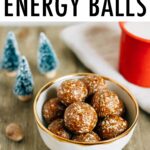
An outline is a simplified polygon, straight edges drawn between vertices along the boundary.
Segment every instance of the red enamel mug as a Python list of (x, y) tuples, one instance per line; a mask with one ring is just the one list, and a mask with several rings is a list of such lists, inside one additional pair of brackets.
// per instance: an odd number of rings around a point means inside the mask
[(128, 31), (125, 27), (126, 22), (120, 22), (119, 24), (120, 26), (122, 31), (120, 43), (120, 54), (119, 69), (120, 73), (130, 82), (137, 85), (144, 87), (150, 87), (150, 40), (146, 39), (144, 39), (135, 35)]

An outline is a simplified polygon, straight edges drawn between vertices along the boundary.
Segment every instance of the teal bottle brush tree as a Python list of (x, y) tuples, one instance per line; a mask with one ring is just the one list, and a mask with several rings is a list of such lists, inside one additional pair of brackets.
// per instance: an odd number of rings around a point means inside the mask
[(47, 38), (45, 34), (43, 33), (41, 33), (40, 36), (39, 46), (38, 53), (38, 68), (41, 73), (46, 75), (46, 77), (51, 78), (53, 78), (55, 76), (57, 68), (58, 68), (58, 59), (49, 40)]
[(34, 86), (33, 81), (32, 73), (31, 73), (29, 65), (27, 59), (23, 56), (20, 61), (20, 63), (17, 75), (16, 80), (13, 91), (14, 91), (14, 93), (18, 98), (19, 100), (23, 101), (27, 101), (31, 99), (32, 98)]
[(3, 53), (1, 64), (1, 69), (7, 72), (5, 73), (10, 76), (15, 76), (17, 72), (19, 66), (20, 58), (20, 51), (19, 53), (17, 42), (15, 36), (13, 32), (9, 32), (7, 36), (7, 37), (4, 48)]

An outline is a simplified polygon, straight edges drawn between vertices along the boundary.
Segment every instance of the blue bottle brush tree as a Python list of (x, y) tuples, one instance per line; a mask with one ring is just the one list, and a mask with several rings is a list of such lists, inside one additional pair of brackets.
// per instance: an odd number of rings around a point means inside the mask
[(3, 54), (1, 62), (1, 69), (5, 70), (6, 71), (8, 75), (13, 76), (15, 76), (19, 66), (20, 57), (20, 53), (18, 49), (18, 45), (14, 34), (13, 32), (9, 32), (7, 36), (7, 37), (4, 48), (3, 53)]
[(38, 65), (39, 71), (43, 74), (44, 74), (49, 78), (51, 78), (55, 76), (57, 68), (58, 68), (58, 59), (49, 40), (47, 38), (45, 34), (43, 33), (41, 33), (40, 36), (39, 46), (38, 53)]
[(27, 59), (23, 56), (21, 59), (18, 71), (16, 80), (15, 85), (13, 90), (15, 95), (19, 97), (17, 98), (20, 99), (22, 101), (27, 101), (31, 99), (33, 94), (34, 87), (32, 73), (31, 73), (29, 65)]

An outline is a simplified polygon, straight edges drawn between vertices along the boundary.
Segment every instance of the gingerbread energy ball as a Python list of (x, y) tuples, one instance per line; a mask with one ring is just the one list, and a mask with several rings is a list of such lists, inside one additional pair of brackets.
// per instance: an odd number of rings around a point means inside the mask
[(93, 107), (92, 108), (89, 104), (82, 102), (77, 102), (72, 104), (71, 104), (65, 111), (64, 117), (65, 125), (69, 130), (75, 133), (84, 133), (91, 132), (94, 128), (96, 125), (98, 118), (96, 112)]
[(99, 142), (101, 140), (99, 136), (95, 133), (93, 132), (89, 132), (91, 133), (85, 133), (77, 135), (74, 136), (72, 140), (82, 142), (92, 143)]
[(48, 130), (57, 135), (64, 138), (69, 139), (70, 139), (71, 136), (69, 132), (68, 131), (67, 132), (65, 128), (63, 119), (58, 119), (54, 121), (48, 126)]
[(88, 92), (86, 87), (84, 83), (82, 81), (78, 80), (67, 80), (63, 82), (60, 86), (57, 91), (57, 95), (59, 99), (60, 98), (62, 103), (66, 105), (68, 105), (72, 103), (77, 102), (84, 101), (87, 96)]
[(97, 75), (90, 75), (85, 77), (81, 80), (85, 83), (85, 84), (88, 90), (88, 95), (91, 95), (98, 91), (105, 89), (106, 87), (105, 81), (101, 76)]
[(51, 98), (50, 100), (46, 101), (44, 105), (43, 106), (42, 113), (45, 120), (48, 124), (53, 120), (58, 118), (62, 116), (63, 116), (65, 110), (65, 106), (57, 99), (59, 98)]
[(95, 109), (99, 117), (106, 117), (108, 115), (112, 115), (110, 114), (121, 116), (124, 112), (124, 106), (122, 101), (120, 100), (119, 99), (117, 95), (113, 92), (109, 90), (104, 90), (102, 91), (96, 92), (94, 96), (93, 97), (92, 101), (92, 105)]
[(128, 125), (127, 121), (122, 118), (122, 117), (115, 115), (109, 115), (111, 116), (107, 116), (103, 121), (98, 124), (98, 127), (99, 135), (101, 135), (103, 139), (110, 139), (115, 137), (121, 134), (122, 133), (127, 129)]

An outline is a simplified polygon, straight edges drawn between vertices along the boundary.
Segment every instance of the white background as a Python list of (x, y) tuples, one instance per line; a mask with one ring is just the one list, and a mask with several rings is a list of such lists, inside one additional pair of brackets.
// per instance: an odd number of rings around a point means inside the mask
[[(14, 16), (12, 17), (5, 17), (4, 11), (5, 7), (4, 2), (6, 0), (0, 0), (0, 23), (3, 24), (10, 22), (32, 23), (33, 22), (73, 22), (80, 21), (85, 22), (89, 21), (93, 22), (106, 21), (150, 21), (150, 0), (141, 0), (144, 5), (146, 6), (147, 12), (145, 16), (143, 17), (138, 17), (137, 15), (138, 11), (140, 14), (142, 11), (142, 9), (137, 2), (137, 0), (130, 0), (130, 9), (132, 13), (135, 13), (135, 17), (117, 17), (115, 16), (116, 12), (116, 0), (111, 0), (114, 16), (112, 17), (109, 16), (109, 13), (106, 13), (105, 17), (102, 17), (101, 15), (101, 11), (103, 6), (104, 0), (99, 0), (99, 5), (100, 11), (98, 16), (94, 17), (90, 17), (89, 14), (89, 0), (79, 0), (78, 5), (77, 13), (77, 17), (74, 17), (73, 14), (73, 8), (71, 0), (59, 0), (60, 2), (60, 9), (62, 12), (61, 4), (67, 4), (67, 13), (65, 17), (61, 17), (57, 16), (55, 9), (55, 1), (57, 0), (53, 0), (53, 1), (51, 6), (54, 17), (49, 16), (43, 17), (42, 10), (42, 1), (44, 0), (35, 0), (36, 3), (39, 3), (39, 6), (36, 6), (35, 9), (36, 13), (40, 13), (40, 17), (31, 17), (31, 0), (28, 0), (28, 17), (24, 17), (22, 13), (20, 17), (16, 17), (16, 0), (9, 0), (10, 3), (13, 3), (13, 6), (9, 6), (9, 12), (14, 14)], [(124, 13), (126, 16), (126, 0), (120, 0), (120, 12)]]

